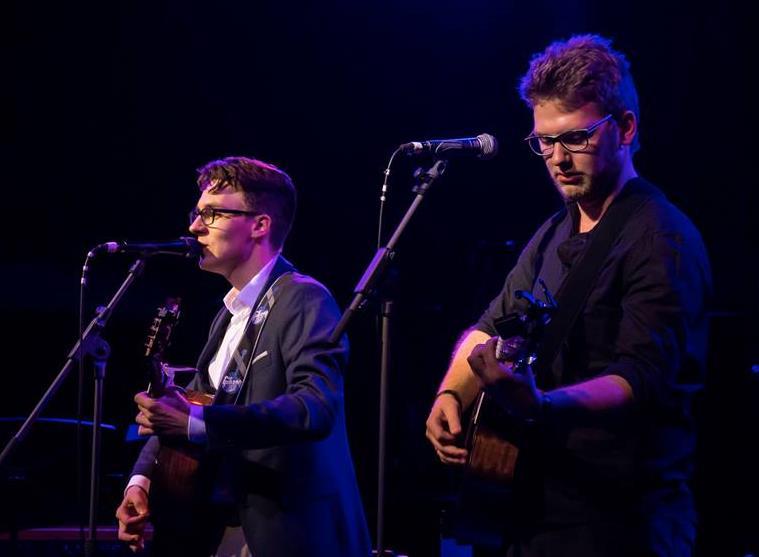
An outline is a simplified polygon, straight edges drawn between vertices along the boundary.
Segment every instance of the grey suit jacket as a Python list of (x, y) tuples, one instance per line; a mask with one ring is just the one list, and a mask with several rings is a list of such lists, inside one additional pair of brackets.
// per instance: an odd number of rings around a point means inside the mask
[[(362, 557), (370, 554), (370, 542), (349, 449), (345, 427), (343, 377), (348, 355), (347, 340), (344, 336), (339, 345), (331, 345), (328, 340), (340, 317), (340, 311), (328, 290), (313, 278), (296, 273), (288, 261), (280, 256), (263, 291), (283, 273), (292, 272), (292, 277), (283, 286), (263, 328), (237, 405), (214, 405), (203, 408), (208, 437), (207, 452), (223, 459), (236, 470), (239, 517), (249, 546), (256, 557)], [(223, 307), (212, 324), (208, 341), (199, 358), (197, 374), (189, 386), (204, 392), (214, 392), (208, 377), (208, 364), (218, 348), (232, 315)], [(145, 446), (132, 472), (149, 476), (161, 441), (154, 436)]]

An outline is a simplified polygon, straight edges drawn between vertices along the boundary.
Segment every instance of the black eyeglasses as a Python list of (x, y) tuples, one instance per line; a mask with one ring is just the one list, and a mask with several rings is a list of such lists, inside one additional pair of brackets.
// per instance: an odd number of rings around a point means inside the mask
[(207, 206), (200, 210), (196, 208), (190, 211), (189, 215), (190, 225), (199, 217), (205, 226), (210, 226), (220, 214), (255, 216), (261, 214), (257, 212), (232, 209), (219, 208)]
[(533, 152), (540, 156), (547, 157), (552, 155), (555, 143), (558, 142), (568, 151), (575, 153), (585, 151), (588, 147), (590, 138), (597, 129), (604, 123), (613, 117), (611, 113), (602, 119), (583, 129), (572, 130), (556, 135), (552, 135), (532, 134), (524, 139), (528, 144)]

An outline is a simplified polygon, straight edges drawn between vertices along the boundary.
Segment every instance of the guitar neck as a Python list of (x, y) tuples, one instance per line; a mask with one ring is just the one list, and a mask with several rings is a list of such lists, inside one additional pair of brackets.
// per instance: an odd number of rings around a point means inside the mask
[(148, 358), (148, 370), (149, 380), (148, 393), (151, 397), (156, 398), (164, 395), (166, 390), (165, 374), (163, 370), (163, 362), (155, 355)]
[(152, 323), (146, 340), (144, 353), (149, 383), (148, 394), (153, 397), (159, 397), (164, 395), (168, 385), (163, 356), (165, 348), (169, 345), (169, 341), (173, 328), (179, 317), (179, 298), (169, 298), (164, 306), (159, 307), (157, 314)]

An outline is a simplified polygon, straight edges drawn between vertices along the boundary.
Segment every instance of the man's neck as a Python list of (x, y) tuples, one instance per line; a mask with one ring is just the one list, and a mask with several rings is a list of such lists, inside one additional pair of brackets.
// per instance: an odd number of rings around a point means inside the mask
[(605, 197), (601, 199), (584, 201), (577, 202), (580, 215), (579, 229), (579, 233), (588, 232), (593, 229), (603, 216), (612, 202), (621, 191), (626, 183), (631, 179), (637, 177), (637, 173), (632, 164), (632, 161), (628, 160), (619, 175), (611, 192)]
[(278, 256), (280, 252), (271, 248), (258, 246), (262, 248), (254, 250), (250, 258), (234, 270), (227, 279), (234, 288), (239, 291), (243, 289), (250, 281), (255, 276), (274, 258)]

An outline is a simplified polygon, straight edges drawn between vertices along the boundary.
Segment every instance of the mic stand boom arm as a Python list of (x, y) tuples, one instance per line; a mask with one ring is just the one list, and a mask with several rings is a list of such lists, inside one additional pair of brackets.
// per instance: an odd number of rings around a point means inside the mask
[(91, 459), (91, 473), (89, 523), (89, 536), (85, 549), (86, 555), (93, 555), (96, 536), (95, 520), (97, 508), (100, 469), (100, 423), (102, 416), (102, 396), (106, 362), (110, 351), (109, 344), (99, 336), (115, 308), (130, 286), (144, 269), (145, 260), (141, 258), (132, 265), (126, 278), (107, 306), (100, 308), (82, 335), (81, 340), (77, 341), (68, 356), (66, 362), (58, 375), (18, 431), (9, 441), (0, 455), (0, 468), (15, 449), (25, 438), (34, 423), (63, 383), (76, 363), (85, 356), (90, 355), (95, 362), (95, 404), (93, 420), (93, 439)]
[(423, 199), (424, 195), (435, 180), (444, 174), (447, 163), (444, 159), (438, 159), (429, 170), (425, 171), (419, 168), (415, 174), (418, 181), (413, 190), (417, 195), (401, 221), (398, 225), (387, 245), (378, 249), (366, 270), (354, 289), (354, 298), (341, 317), (330, 339), (333, 344), (337, 343), (347, 327), (353, 315), (364, 303), (367, 297), (374, 289), (379, 280), (384, 276), (384, 272), (395, 253), (394, 249), (407, 225)]

